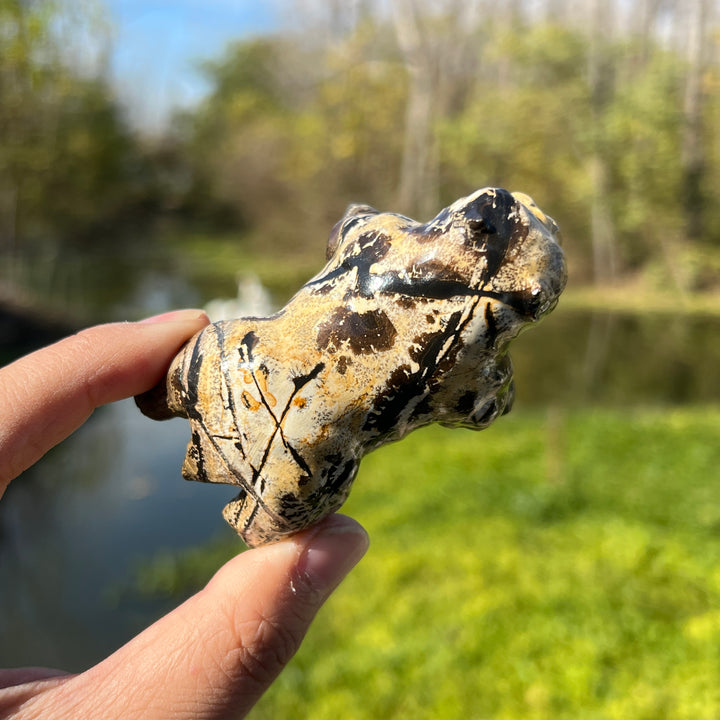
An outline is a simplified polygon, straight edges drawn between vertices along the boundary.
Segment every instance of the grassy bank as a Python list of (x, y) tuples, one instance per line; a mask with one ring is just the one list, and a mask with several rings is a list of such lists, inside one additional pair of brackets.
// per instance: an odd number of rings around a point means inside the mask
[(683, 293), (672, 287), (660, 290), (635, 283), (622, 283), (604, 288), (591, 286), (569, 287), (564, 293), (561, 300), (561, 307), (565, 309), (612, 312), (631, 314), (648, 314), (714, 317), (720, 316), (720, 291), (716, 290)]
[[(373, 541), (368, 555), (318, 617), (301, 651), (251, 717), (260, 719), (303, 716), (317, 720), (398, 718), (419, 719), (663, 718), (703, 720), (720, 716), (720, 475), (720, 409), (697, 408), (680, 410), (515, 412), (480, 434), (431, 428), (367, 457), (345, 510), (365, 524)], [(230, 545), (204, 564), (200, 553), (187, 560), (159, 562), (151, 576), (169, 588), (211, 572)]]

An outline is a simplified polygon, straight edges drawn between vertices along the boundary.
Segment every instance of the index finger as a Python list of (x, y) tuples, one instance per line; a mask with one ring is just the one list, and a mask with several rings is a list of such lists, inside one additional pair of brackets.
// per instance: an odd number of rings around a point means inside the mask
[(0, 496), (9, 482), (82, 424), (97, 406), (146, 391), (157, 383), (184, 342), (209, 322), (202, 310), (184, 310), (136, 323), (118, 323), (91, 327), (0, 369), (0, 406), (3, 410), (0, 426)]

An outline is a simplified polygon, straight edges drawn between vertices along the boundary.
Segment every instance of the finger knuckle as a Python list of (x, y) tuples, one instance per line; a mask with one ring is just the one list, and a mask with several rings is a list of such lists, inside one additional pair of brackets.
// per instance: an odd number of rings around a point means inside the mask
[(302, 639), (302, 633), (292, 626), (269, 617), (261, 616), (255, 620), (242, 626), (238, 645), (226, 658), (229, 672), (245, 681), (250, 680), (259, 686), (266, 686), (274, 679), (295, 654)]

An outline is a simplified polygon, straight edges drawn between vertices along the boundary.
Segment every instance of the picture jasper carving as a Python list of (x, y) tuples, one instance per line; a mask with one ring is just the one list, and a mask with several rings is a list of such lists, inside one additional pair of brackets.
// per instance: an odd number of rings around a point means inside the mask
[(381, 213), (367, 205), (352, 205), (331, 231), (327, 248), (327, 265), (271, 318), (250, 317), (210, 324), (189, 341), (170, 366), (165, 383), (136, 399), (143, 412), (156, 419), (182, 415), (190, 421), (191, 437), (182, 471), (187, 479), (238, 485), (240, 494), (224, 509), (224, 516), (250, 547), (274, 541), (311, 525), (343, 505), (364, 454), (434, 421), (450, 427), (482, 429), (511, 408), (513, 389), (509, 342), (526, 326), (536, 322), (556, 305), (567, 276), (556, 224), (525, 195), (488, 187), (453, 203), (425, 224), (394, 213)]

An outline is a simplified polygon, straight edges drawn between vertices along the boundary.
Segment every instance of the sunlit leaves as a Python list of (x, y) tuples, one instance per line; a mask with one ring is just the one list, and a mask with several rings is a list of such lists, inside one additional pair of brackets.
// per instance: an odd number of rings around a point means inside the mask
[[(593, 253), (590, 224), (596, 179), (590, 157), (601, 157), (608, 184), (605, 201), (617, 240), (618, 271), (627, 275), (654, 263), (663, 268), (681, 238), (686, 210), (682, 191), (681, 122), (682, 64), (674, 51), (654, 44), (652, 38), (617, 37), (603, 45), (603, 61), (612, 80), (600, 106), (593, 106), (588, 40), (576, 26), (536, 22), (516, 27), (491, 20), (481, 25), (462, 27), (463, 41), (471, 50), (460, 67), (435, 82), (443, 109), (433, 129), (433, 154), (442, 204), (479, 186), (494, 184), (526, 191), (559, 220), (568, 243), (567, 250), (575, 275), (589, 274)], [(256, 233), (280, 247), (315, 249), (318, 244), (289, 232), (301, 218), (308, 237), (323, 234), (349, 201), (365, 201), (386, 209), (398, 196), (405, 132), (408, 68), (394, 40), (377, 18), (371, 17), (329, 47), (299, 43), (290, 36), (240, 44), (212, 68), (217, 88), (196, 115), (196, 132), (191, 142), (198, 172)], [(442, 20), (429, 17), (428, 28)], [(708, 135), (708, 151), (715, 141)]]

